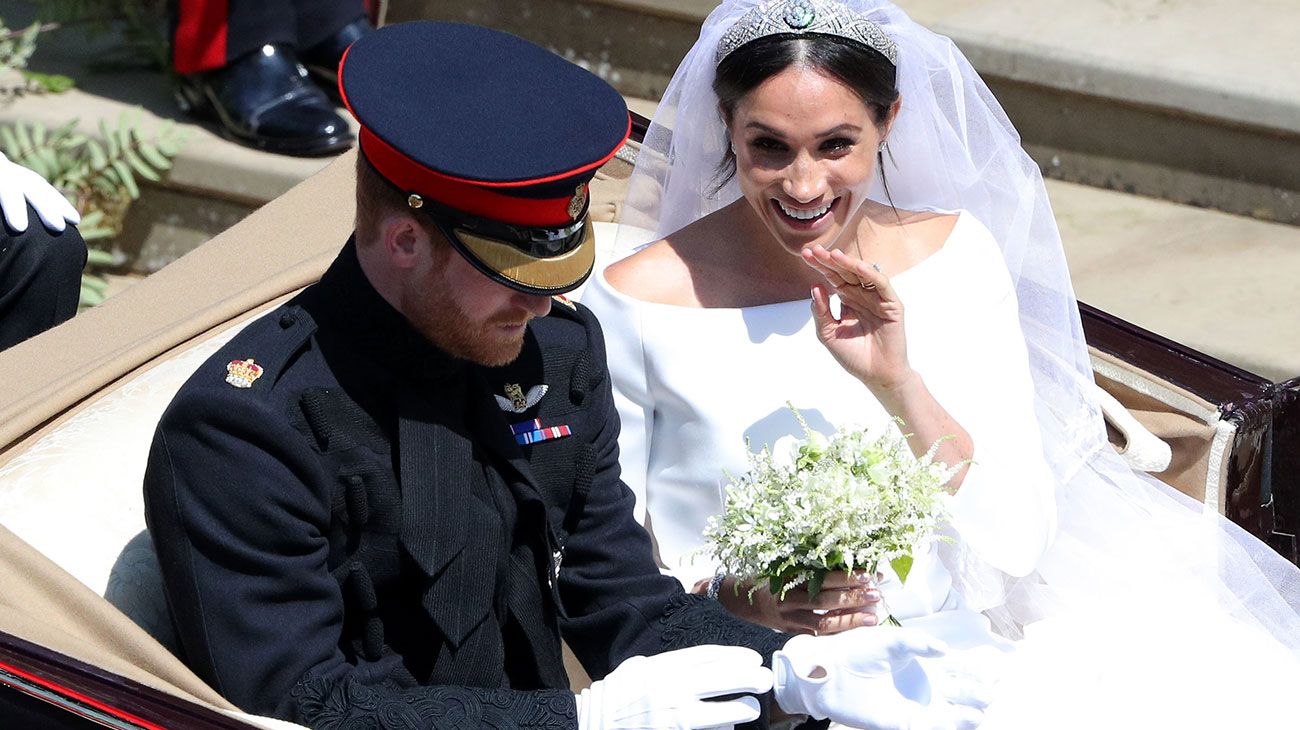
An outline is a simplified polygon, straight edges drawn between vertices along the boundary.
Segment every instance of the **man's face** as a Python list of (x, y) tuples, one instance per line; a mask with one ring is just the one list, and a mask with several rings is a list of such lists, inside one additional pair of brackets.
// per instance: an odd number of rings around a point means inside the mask
[(522, 348), (527, 324), (532, 318), (545, 315), (550, 309), (551, 299), (546, 296), (524, 294), (499, 284), (479, 272), (444, 240), (434, 239), (430, 254), (411, 272), (401, 309), (416, 328), (433, 343), (454, 356), (487, 366), (501, 366), (517, 358)]

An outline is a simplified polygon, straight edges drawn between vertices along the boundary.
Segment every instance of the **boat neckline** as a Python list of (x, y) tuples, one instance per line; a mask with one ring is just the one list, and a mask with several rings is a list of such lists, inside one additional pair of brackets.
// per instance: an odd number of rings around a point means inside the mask
[[(812, 297), (804, 297), (799, 299), (740, 307), (706, 307), (646, 301), (621, 291), (608, 282), (604, 272), (607, 266), (600, 269), (596, 274), (602, 287), (618, 298), (640, 306), (660, 308), (669, 310), (735, 312), (741, 312), (786, 307), (796, 304), (808, 305)], [(890, 278), (891, 284), (896, 284), (901, 278), (906, 277), (938, 258), (952, 247), (958, 229), (969, 216), (969, 212), (964, 209), (954, 211), (936, 210), (926, 211), (949, 215), (956, 215), (958, 219), (940, 247), (929, 255)]]

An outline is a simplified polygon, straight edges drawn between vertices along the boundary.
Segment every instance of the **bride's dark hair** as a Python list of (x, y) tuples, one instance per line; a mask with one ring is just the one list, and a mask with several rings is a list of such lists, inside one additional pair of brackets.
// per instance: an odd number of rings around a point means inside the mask
[[(808, 35), (778, 34), (760, 38), (744, 45), (729, 54), (717, 67), (713, 86), (723, 117), (729, 127), (737, 104), (764, 81), (789, 67), (796, 65), (821, 71), (852, 89), (866, 105), (879, 128), (887, 121), (892, 106), (899, 98), (896, 82), (897, 69), (884, 55), (857, 42), (831, 35)], [(728, 144), (718, 170), (718, 182), (715, 192), (725, 186), (736, 174), (736, 157)], [(878, 152), (878, 168), (883, 178), (883, 154)]]

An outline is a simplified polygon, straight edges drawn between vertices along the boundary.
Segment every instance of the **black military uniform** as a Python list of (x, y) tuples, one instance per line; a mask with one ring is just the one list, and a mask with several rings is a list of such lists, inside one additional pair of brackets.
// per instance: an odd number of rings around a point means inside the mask
[[(655, 567), (648, 536), (633, 517), (633, 496), (618, 478), (618, 427), (600, 328), (588, 309), (561, 301), (528, 326), (521, 356), (504, 367), (486, 367), (455, 358), (420, 335), (371, 285), (350, 240), (320, 282), (241, 332), (184, 385), (158, 426), (145, 480), (146, 514), (187, 664), (225, 696), (247, 711), (277, 715), (316, 727), (575, 727), (576, 706), (561, 659), (562, 636), (594, 678), (601, 678), (626, 658), (705, 643), (751, 646), (768, 659), (789, 637), (733, 618), (712, 601), (687, 593)], [(410, 207), (435, 218), (456, 251), (497, 282), (527, 292), (563, 291), (578, 285), (592, 270), (585, 183), (626, 137), (626, 108), (603, 82), (529, 43), (485, 29), (427, 23), (381, 30), (355, 45), (343, 70), (343, 90), (363, 124), (362, 154), (409, 196)], [(436, 47), (449, 55), (428, 60), (443, 75), (415, 75), (431, 85), (472, 75), (466, 95), (492, 94), (511, 81), (527, 85), (512, 92), (583, 105), (587, 134), (574, 135), (571, 171), (527, 170), (536, 179), (503, 193), (444, 173), (467, 153), (404, 126), (419, 122), (440, 130), (448, 121), (421, 110), (394, 123), (390, 98), (376, 94), (370, 79), (391, 77), (394, 63), (410, 71), (411, 49)], [(526, 196), (501, 214), (511, 225), (465, 212), (512, 194)], [(486, 149), (511, 150), (485, 123)], [(551, 147), (539, 157), (551, 166), (561, 152)], [(542, 138), (547, 124), (523, 119)]]
[(88, 255), (84, 241), (75, 227), (70, 225), (61, 232), (52, 232), (42, 225), (40, 217), (29, 208), (29, 226), (25, 232), (16, 233), (0, 222), (0, 351), (71, 318), (76, 313), (80, 295), (80, 280)]

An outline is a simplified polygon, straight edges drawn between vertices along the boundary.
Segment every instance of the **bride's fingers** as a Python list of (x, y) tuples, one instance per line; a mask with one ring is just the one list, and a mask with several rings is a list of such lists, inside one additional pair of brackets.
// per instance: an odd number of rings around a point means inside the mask
[[(844, 286), (848, 283), (835, 268), (829, 266), (829, 254), (819, 245), (802, 251), (801, 255), (805, 263), (822, 275), (830, 286), (837, 288)], [(857, 285), (856, 280), (853, 285)]]
[(873, 290), (882, 301), (890, 301), (898, 299), (889, 278), (874, 265), (857, 258), (851, 257), (838, 250), (828, 253), (830, 267), (839, 273), (840, 277), (846, 281), (856, 280), (869, 290)]
[(839, 324), (831, 312), (830, 303), (830, 292), (825, 286), (818, 284), (811, 287), (812, 311), (815, 320), (820, 329), (827, 326)]

